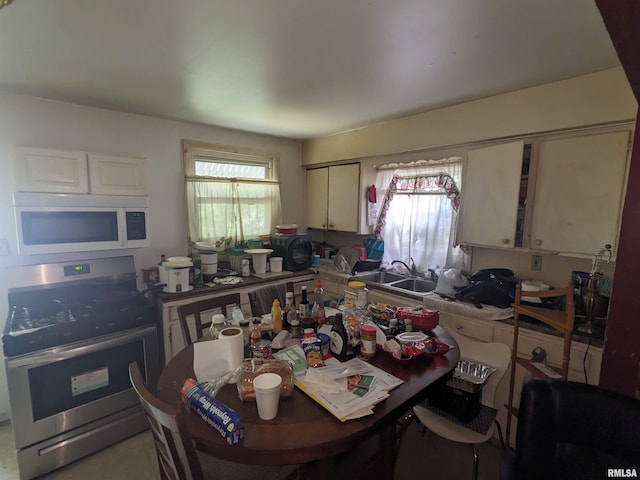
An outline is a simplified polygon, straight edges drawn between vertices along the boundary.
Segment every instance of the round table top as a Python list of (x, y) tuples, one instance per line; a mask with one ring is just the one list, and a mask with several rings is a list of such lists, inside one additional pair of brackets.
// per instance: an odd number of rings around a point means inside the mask
[[(413, 406), (424, 399), (433, 384), (445, 382), (459, 361), (459, 348), (452, 348), (447, 354), (430, 357), (424, 355), (408, 360), (398, 360), (380, 351), (371, 359), (370, 363), (403, 380), (402, 384), (391, 391), (388, 398), (375, 405), (373, 414), (357, 419), (341, 422), (303, 392), (296, 388), (290, 397), (281, 397), (277, 418), (269, 421), (259, 420), (255, 401), (240, 401), (235, 383), (224, 385), (215, 397), (238, 413), (245, 429), (244, 438), (239, 444), (231, 446), (214, 430), (192, 412), (188, 412), (185, 416), (188, 429), (198, 449), (220, 458), (247, 464), (296, 464), (314, 461), (343, 452), (365, 436), (390, 422), (394, 422)], [(162, 372), (158, 382), (158, 397), (165, 402), (174, 405), (181, 405), (180, 390), (186, 378), (195, 378), (193, 367), (193, 346), (189, 345), (170, 360)], [(455, 341), (442, 327), (436, 327), (432, 333), (438, 340), (451, 346), (458, 347)]]

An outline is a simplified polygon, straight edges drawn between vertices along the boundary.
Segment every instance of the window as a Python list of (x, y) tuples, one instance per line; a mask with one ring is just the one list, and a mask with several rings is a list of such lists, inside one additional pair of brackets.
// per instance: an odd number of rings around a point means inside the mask
[(185, 171), (189, 237), (191, 242), (202, 241), (213, 242), (222, 238), (231, 238), (231, 244), (244, 244), (247, 239), (270, 233), (281, 218), (280, 194), (278, 176), (278, 155), (254, 150), (202, 144), (183, 140), (184, 162)]
[(404, 165), (400, 164), (380, 167), (376, 178), (376, 189), (383, 196), (375, 232), (385, 243), (383, 261), (389, 263), (394, 260), (401, 260), (408, 264), (412, 258), (419, 272), (426, 272), (428, 268), (445, 267), (464, 269), (468, 267), (469, 257), (461, 247), (454, 245), (457, 214), (460, 201), (460, 188), (462, 176), (462, 160), (459, 156), (439, 161), (419, 161)]

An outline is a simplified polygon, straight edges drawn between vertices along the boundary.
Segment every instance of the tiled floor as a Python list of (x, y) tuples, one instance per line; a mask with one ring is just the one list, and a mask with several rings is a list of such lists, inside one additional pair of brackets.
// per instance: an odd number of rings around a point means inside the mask
[[(403, 440), (403, 446), (398, 458), (395, 480), (413, 480), (417, 478), (428, 478), (434, 480), (455, 480), (471, 478), (472, 466), (472, 450), (466, 445), (452, 443), (442, 439), (427, 431), (423, 436), (421, 427), (415, 422), (408, 429)], [(154, 448), (150, 432), (147, 431), (42, 477), (45, 480), (93, 480), (112, 479), (125, 480), (129, 479), (142, 480), (159, 478)], [(0, 480), (19, 480), (17, 464), (10, 422), (0, 423)], [(479, 480), (497, 480), (501, 450), (492, 444), (479, 445)], [(253, 480), (235, 478), (232, 480)], [(259, 478), (258, 470), (255, 478)]]
[[(150, 431), (146, 431), (88, 457), (82, 459), (40, 478), (47, 480), (88, 480), (119, 479), (154, 480), (159, 478), (156, 456)], [(10, 422), (0, 423), (0, 480), (19, 480), (19, 476), (12, 431)]]

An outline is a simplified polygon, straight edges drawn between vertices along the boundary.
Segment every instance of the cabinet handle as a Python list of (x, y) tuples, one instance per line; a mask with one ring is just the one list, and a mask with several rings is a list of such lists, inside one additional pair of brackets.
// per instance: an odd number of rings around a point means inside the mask
[(510, 242), (510, 240), (506, 238), (502, 240), (502, 243), (505, 244), (509, 244)]
[(542, 245), (543, 241), (542, 243), (542, 240), (538, 239), (535, 242), (535, 244), (539, 246)]
[(329, 225), (329, 228), (333, 228), (334, 226), (333, 222), (332, 224), (331, 222)]
[(323, 223), (322, 226), (324, 228), (326, 228), (326, 224)]
[(463, 326), (461, 324), (457, 324), (455, 328), (457, 329), (455, 330), (461, 331), (463, 330)]

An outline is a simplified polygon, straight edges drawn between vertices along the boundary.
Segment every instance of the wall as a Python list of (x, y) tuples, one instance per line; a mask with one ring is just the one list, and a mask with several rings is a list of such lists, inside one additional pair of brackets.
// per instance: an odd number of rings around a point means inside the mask
[(466, 143), (532, 133), (573, 128), (580, 126), (635, 119), (637, 104), (623, 70), (619, 67), (591, 74), (464, 103), (369, 126), (305, 142), (302, 148), (302, 165), (309, 165), (348, 159), (363, 158)]
[[(185, 138), (213, 143), (247, 147), (280, 152), (281, 179), (286, 188), (282, 188), (283, 222), (304, 224), (304, 205), (298, 200), (304, 196), (304, 172), (300, 167), (300, 144), (296, 141), (219, 128), (166, 120), (80, 106), (30, 97), (2, 94), (0, 98), (0, 164), (2, 171), (0, 178), (0, 238), (9, 239), (10, 256), (0, 256), (0, 326), (4, 327), (8, 309), (6, 285), (7, 267), (18, 265), (127, 254), (134, 254), (137, 272), (143, 267), (156, 264), (161, 254), (184, 255), (187, 251), (184, 190), (181, 149), (181, 139)], [(151, 234), (151, 247), (123, 252), (91, 252), (83, 254), (51, 255), (24, 257), (17, 256), (15, 226), (12, 207), (14, 146), (29, 146), (81, 150), (148, 158), (149, 207)], [(0, 369), (0, 420), (7, 415), (9, 409), (4, 369)]]

